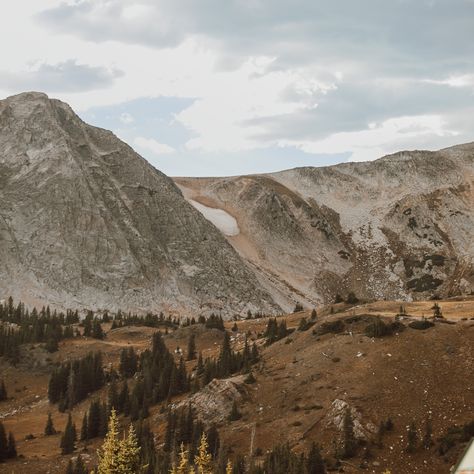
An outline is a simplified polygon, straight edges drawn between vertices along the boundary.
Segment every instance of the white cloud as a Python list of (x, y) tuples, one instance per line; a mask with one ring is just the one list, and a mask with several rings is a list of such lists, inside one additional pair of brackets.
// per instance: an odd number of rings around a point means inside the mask
[[(340, 15), (340, 5), (304, 0), (293, 3), (287, 0), (248, 0), (233, 2), (205, 1), (202, 5), (190, 0), (182, 3), (170, 0), (67, 0), (22, 1), (4, 0), (0, 42), (7, 45), (15, 38), (15, 47), (3, 48), (1, 69), (5, 73), (0, 85), (0, 96), (6, 96), (26, 88), (49, 88), (54, 96), (69, 103), (81, 113), (92, 107), (111, 106), (135, 100), (164, 96), (189, 99), (192, 104), (175, 116), (175, 124), (186, 127), (191, 133), (153, 134), (152, 117), (148, 129), (140, 129), (139, 111), (115, 113), (114, 130), (122, 126), (129, 142), (153, 154), (174, 151), (169, 145), (149, 141), (155, 136), (179, 149), (180, 156), (189, 156), (206, 166), (206, 155), (218, 156), (220, 160), (245, 160), (252, 152), (276, 146), (295, 147), (308, 153), (352, 153), (353, 160), (375, 158), (400, 146), (434, 148), (472, 139), (474, 57), (471, 53), (473, 33), (469, 12), (461, 0), (451, 0), (448, 6), (438, 2), (428, 11), (422, 2), (394, 2), (378, 6), (366, 1), (356, 4), (348, 0), (344, 2), (346, 14)], [(81, 73), (89, 75), (89, 87), (77, 87)], [(399, 35), (401, 24), (406, 34)], [(371, 15), (365, 13), (370, 3)], [(462, 134), (455, 138), (453, 130)], [(210, 164), (208, 174), (215, 171)]]
[(119, 119), (122, 123), (126, 124), (130, 124), (134, 122), (135, 121), (134, 117), (130, 114), (126, 112), (122, 112), (119, 118)]
[(150, 152), (156, 155), (160, 155), (174, 153), (176, 150), (172, 147), (166, 144), (161, 143), (151, 138), (139, 137), (134, 138), (134, 144), (138, 147), (142, 149)]
[(474, 87), (474, 74), (467, 74), (463, 75), (456, 75), (450, 76), (446, 79), (440, 80), (427, 79), (422, 82), (433, 84), (442, 85), (446, 85), (452, 87)]
[(294, 146), (308, 153), (330, 153), (337, 154), (351, 152), (350, 161), (365, 161), (372, 160), (404, 148), (409, 144), (416, 148), (416, 143), (424, 137), (443, 137), (456, 136), (458, 132), (447, 129), (442, 117), (434, 115), (425, 116), (416, 116), (400, 117), (386, 120), (378, 124), (372, 123), (368, 124), (368, 128), (360, 131), (335, 133), (321, 140), (300, 142), (284, 141), (280, 142), (280, 146)]

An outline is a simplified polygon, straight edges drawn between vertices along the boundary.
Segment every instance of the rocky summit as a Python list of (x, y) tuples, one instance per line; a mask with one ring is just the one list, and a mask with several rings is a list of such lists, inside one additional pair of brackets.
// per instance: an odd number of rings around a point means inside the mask
[(260, 311), (271, 313), (294, 309), (296, 302), (306, 307), (332, 302), (339, 293), (343, 299), (352, 292), (359, 298), (412, 300), (470, 294), (474, 289), (474, 143), (433, 152), (422, 151), (402, 152), (368, 163), (349, 163), (320, 168), (299, 168), (271, 174), (216, 178), (175, 178), (175, 182), (161, 173), (110, 132), (84, 123), (66, 104), (40, 93), (23, 93), (0, 102), (0, 298), (11, 295), (29, 304), (47, 303), (61, 307), (140, 311), (174, 311), (194, 314), (221, 311), (224, 316)]
[(402, 152), (371, 162), (343, 164), (320, 168), (304, 167), (271, 174), (220, 178), (180, 178), (176, 180), (186, 197), (200, 209), (221, 209), (234, 218), (240, 233), (226, 236), (242, 256), (246, 258), (277, 301), (288, 310), (298, 301), (305, 306), (332, 302), (338, 293), (345, 298), (352, 291), (359, 298), (414, 300), (436, 296), (445, 297), (472, 293), (474, 287), (474, 143), (433, 152), (423, 151)]
[(30, 304), (46, 303), (63, 308), (76, 307), (96, 309), (143, 311), (174, 310), (206, 313), (222, 310), (223, 316), (244, 313), (249, 309), (272, 312), (279, 309), (269, 294), (262, 288), (253, 272), (217, 229), (186, 201), (173, 181), (154, 168), (112, 133), (86, 124), (64, 102), (49, 99), (45, 94), (32, 92), (14, 96), (0, 102), (0, 299), (11, 295)]

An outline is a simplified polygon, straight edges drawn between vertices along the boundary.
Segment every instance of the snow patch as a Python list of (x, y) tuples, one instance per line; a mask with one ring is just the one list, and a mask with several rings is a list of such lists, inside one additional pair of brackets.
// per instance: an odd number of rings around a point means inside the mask
[(237, 222), (235, 218), (225, 211), (221, 209), (209, 207), (191, 199), (189, 201), (203, 216), (217, 227), (224, 235), (229, 236), (235, 236), (239, 234), (240, 230)]

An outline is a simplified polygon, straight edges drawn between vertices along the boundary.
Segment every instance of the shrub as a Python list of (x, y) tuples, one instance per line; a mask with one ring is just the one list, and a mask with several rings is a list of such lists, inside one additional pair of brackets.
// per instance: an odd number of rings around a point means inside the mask
[(313, 334), (315, 335), (319, 335), (320, 336), (329, 333), (340, 333), (345, 329), (345, 325), (343, 321), (341, 320), (337, 320), (335, 321), (329, 321), (322, 324), (317, 328), (313, 330)]
[(349, 304), (353, 305), (358, 303), (359, 301), (359, 300), (356, 296), (354, 292), (350, 292), (347, 297), (346, 302), (348, 304)]
[(412, 321), (409, 325), (410, 328), (418, 330), (423, 330), (428, 329), (434, 326), (434, 323), (431, 322), (425, 319), (422, 320)]

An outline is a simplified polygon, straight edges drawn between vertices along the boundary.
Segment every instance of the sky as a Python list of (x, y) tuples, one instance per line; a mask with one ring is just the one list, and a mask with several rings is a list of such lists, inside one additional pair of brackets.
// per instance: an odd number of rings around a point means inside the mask
[(300, 166), (321, 166), (350, 161), (367, 161), (404, 149), (437, 149), (474, 140), (474, 0), (71, 0), (2, 0), (0, 98), (33, 89), (68, 102), (86, 122), (111, 130), (159, 169), (171, 176), (216, 176), (268, 172)]

